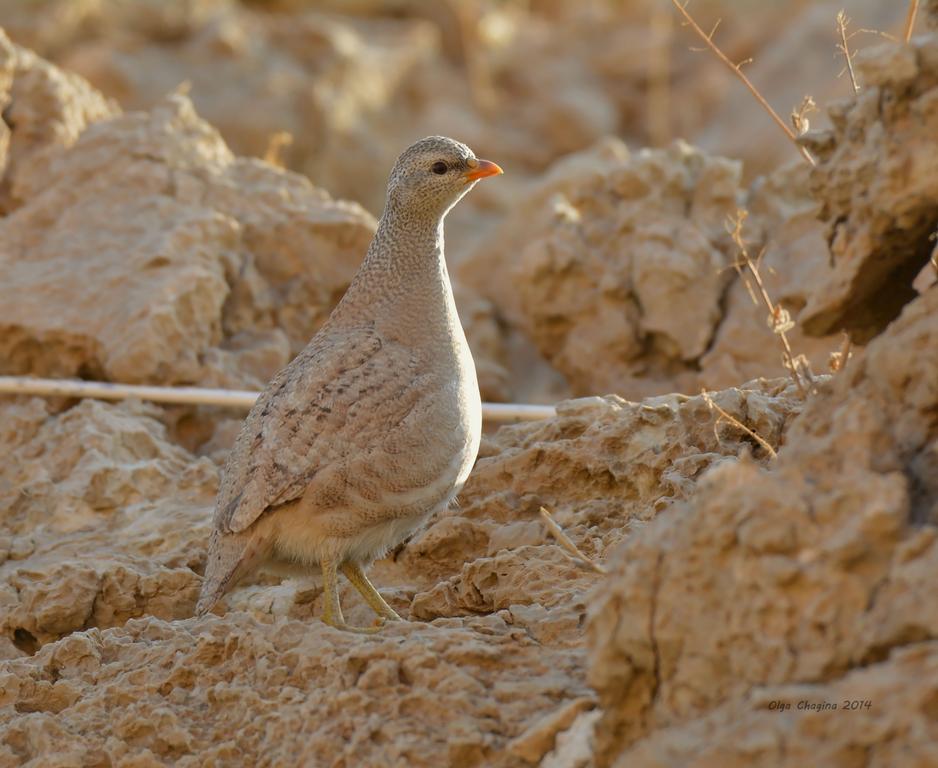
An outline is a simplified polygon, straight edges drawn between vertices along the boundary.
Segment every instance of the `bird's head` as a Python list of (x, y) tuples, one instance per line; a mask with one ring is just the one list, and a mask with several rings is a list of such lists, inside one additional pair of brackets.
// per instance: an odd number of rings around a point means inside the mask
[(466, 194), (479, 179), (503, 173), (499, 166), (490, 161), (478, 159), (467, 145), (446, 137), (434, 136), (422, 139), (411, 146), (400, 155), (391, 172), (388, 187), (388, 204), (402, 207), (416, 214), (441, 217)]

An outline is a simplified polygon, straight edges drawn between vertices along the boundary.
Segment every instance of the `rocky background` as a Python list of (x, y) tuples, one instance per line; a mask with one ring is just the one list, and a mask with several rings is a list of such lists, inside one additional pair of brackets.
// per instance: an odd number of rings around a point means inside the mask
[[(346, 288), (373, 233), (388, 170), (398, 152), (421, 135), (449, 133), (505, 167), (506, 175), (479, 187), (449, 216), (446, 239), (458, 303), (487, 401), (559, 402), (555, 419), (489, 429), (460, 503), (372, 568), (377, 584), (408, 621), (373, 636), (349, 635), (322, 625), (317, 582), (261, 575), (234, 591), (215, 615), (193, 619), (218, 476), (243, 414), (219, 409), (3, 397), (0, 412), (0, 766), (540, 766), (548, 768), (703, 766), (926, 766), (938, 763), (938, 243), (938, 6), (923, 2), (913, 39), (903, 43), (904, 3), (844, 2), (858, 91), (846, 76), (833, 3), (697, 0), (689, 9), (726, 50), (784, 117), (809, 94), (822, 106), (801, 142), (817, 161), (812, 168), (740, 85), (663, 2), (276, 0), (0, 0), (0, 373), (258, 389), (307, 342)], [(743, 238), (781, 312), (769, 323), (726, 225), (746, 209)], [(542, 505), (604, 574), (572, 561), (545, 530)], [(784, 367), (778, 329), (803, 359), (797, 383)], [(342, 596), (353, 624), (371, 617), (347, 583)]]

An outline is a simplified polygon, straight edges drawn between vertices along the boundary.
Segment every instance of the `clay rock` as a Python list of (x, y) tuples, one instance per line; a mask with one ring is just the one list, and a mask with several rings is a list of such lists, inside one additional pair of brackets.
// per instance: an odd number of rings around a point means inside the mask
[[(357, 205), (335, 200), (300, 177), (255, 160), (236, 158), (181, 93), (168, 97), (150, 113), (117, 114), (117, 110), (77, 76), (67, 75), (30, 53), (0, 40), (0, 91), (12, 94), (7, 118), (14, 127), (5, 182), (20, 209), (0, 222), (0, 261), (6, 276), (0, 291), (0, 368), (3, 372), (63, 376), (82, 375), (125, 382), (188, 383), (243, 388), (260, 387), (307, 343), (343, 294), (370, 242), (376, 222)], [(461, 314), (478, 361), (482, 390), (487, 399), (506, 400), (510, 394), (500, 327), (490, 304), (469, 289), (457, 289)]]
[[(622, 142), (612, 137), (606, 137), (582, 151), (561, 158), (542, 175), (529, 179), (511, 179), (512, 173), (504, 177), (510, 184), (505, 199), (510, 201), (505, 216), (480, 237), (478, 229), (478, 212), (471, 211), (471, 222), (454, 221), (456, 231), (463, 230), (453, 241), (457, 250), (456, 262), (452, 273), (455, 284), (474, 292), (487, 301), (492, 310), (491, 324), (497, 325), (504, 351), (495, 357), (507, 371), (513, 398), (526, 402), (555, 402), (572, 396), (572, 390), (563, 375), (547, 361), (524, 331), (525, 322), (514, 272), (519, 256), (534, 235), (549, 231), (555, 220), (553, 201), (584, 183), (628, 162), (630, 152)], [(470, 345), (476, 349), (471, 336)]]
[(334, 201), (303, 178), (257, 161), (234, 158), (216, 131), (198, 118), (187, 98), (173, 94), (151, 113), (132, 113), (93, 124), (49, 168), (31, 166), (19, 175), (27, 183), (44, 189), (0, 222), (0, 257), (6, 277), (0, 288), (0, 358), (4, 372), (67, 375), (80, 374), (125, 382), (194, 383), (228, 386), (260, 386), (309, 340), (346, 288), (370, 241), (375, 221), (357, 205)]
[(509, 213), (492, 234), (470, 250), (467, 256), (457, 264), (454, 275), (461, 283), (474, 289), (493, 303), (502, 317), (513, 326), (522, 325), (524, 317), (512, 273), (520, 254), (533, 237), (549, 230), (556, 220), (554, 202), (570, 195), (581, 186), (591, 183), (596, 184), (602, 176), (612, 170), (626, 166), (631, 158), (625, 144), (613, 137), (606, 137), (584, 150), (565, 156), (552, 165), (540, 176), (524, 185), (518, 193)]
[[(133, 761), (193, 766), (211, 763), (455, 766), (512, 766), (518, 760), (505, 754), (505, 744), (548, 711), (589, 694), (576, 679), (577, 656), (566, 649), (546, 649), (498, 616), (475, 618), (463, 625), (395, 625), (378, 637), (364, 638), (326, 628), (311, 632), (307, 622), (234, 615), (197, 621), (132, 620), (122, 629), (80, 632), (41, 650), (35, 657), (6, 664), (2, 704), (6, 726), (0, 754), (7, 761), (49, 760), (92, 755), (113, 763)], [(68, 733), (66, 741), (38, 737), (37, 721), (48, 734)]]
[[(479, 557), (465, 564), (458, 575), (416, 595), (411, 607), (412, 617), (422, 620), (430, 620), (442, 616), (466, 616), (491, 613), (508, 608), (521, 624), (537, 615), (517, 610), (516, 606), (536, 606), (536, 612), (547, 611), (561, 604), (566, 609), (571, 601), (570, 589), (558, 589), (558, 584), (575, 584), (578, 576), (577, 567), (554, 546), (549, 544), (536, 547), (520, 546), (521, 542), (514, 542), (515, 546), (510, 550), (503, 550), (491, 557)], [(561, 609), (543, 621), (539, 631), (540, 638), (548, 627), (556, 631), (567, 617)], [(578, 598), (572, 605), (582, 613), (585, 605), (581, 583)]]
[(927, 262), (935, 243), (930, 239), (938, 219), (938, 59), (938, 34), (916, 36), (910, 45), (890, 44), (867, 49), (857, 56), (856, 67), (865, 86), (855, 98), (830, 107), (832, 129), (809, 137), (807, 143), (819, 161), (811, 177), (815, 195), (823, 204), (821, 215), (827, 223), (834, 270), (813, 292), (802, 316), (805, 331), (819, 336), (843, 327), (861, 341), (881, 331), (916, 294), (912, 281)]
[[(397, 558), (398, 563), (425, 579), (431, 576), (430, 587), (417, 593), (412, 608), (413, 615), (425, 619), (510, 609), (518, 622), (538, 622), (535, 632), (563, 636), (577, 628), (594, 574), (576, 568), (557, 550), (537, 514), (543, 505), (586, 554), (601, 562), (609, 556), (617, 544), (652, 518), (692, 493), (698, 477), (711, 467), (751, 450), (750, 438), (736, 428), (723, 425), (715, 428), (716, 416), (702, 396), (669, 395), (632, 404), (614, 396), (569, 401), (558, 405), (558, 417), (541, 423), (505, 427), (483, 441), (479, 460), (460, 497), (459, 506), (437, 517), (426, 530), (416, 536)], [(756, 382), (712, 395), (717, 404), (776, 446), (781, 441), (788, 419), (801, 407), (791, 382)]]
[[(396, 3), (394, 8), (338, 3), (330, 15), (326, 4), (277, 12), (233, 2), (167, 0), (87, 10), (83, 23), (52, 46), (58, 64), (79, 73), (126, 109), (151, 110), (167, 92), (187, 81), (195, 106), (238, 154), (266, 157), (277, 135), (291, 137), (280, 158), (286, 167), (304, 174), (336, 196), (354, 199), (376, 214), (382, 209), (387, 171), (402, 148), (425, 134), (453, 135), (506, 166), (515, 178), (531, 176), (562, 154), (579, 149), (617, 129), (617, 112), (604, 82), (587, 53), (586, 37), (570, 36), (564, 44), (569, 56), (558, 58), (552, 25), (509, 8), (487, 10), (474, 3), (455, 11), (434, 3)], [(455, 225), (472, 210), (474, 231), (485, 216), (510, 206), (511, 198), (482, 188), (454, 216)], [(44, 43), (49, 36), (18, 25), (23, 42)], [(510, 44), (482, 31), (499, 28), (510, 33)], [(96, 35), (81, 35), (81, 27), (95, 29)]]
[[(544, 169), (558, 157), (582, 149), (615, 132), (619, 122), (616, 108), (592, 60), (594, 41), (574, 33), (558, 36), (556, 27), (535, 18), (514, 19), (511, 25), (514, 31), (510, 45), (491, 46), (482, 65), (488, 82), (499, 84), (491, 112), (497, 114), (497, 105), (511, 105), (510, 118), (502, 123), (508, 155), (514, 163), (529, 169)], [(580, 25), (576, 17), (580, 14), (572, 14), (571, 23), (584, 33), (591, 25)], [(536, 68), (528, 65), (533, 61), (539, 62)], [(563, 55), (557, 48), (562, 45)]]
[(519, 294), (527, 332), (545, 357), (567, 377), (575, 391), (583, 393), (613, 391), (632, 397), (660, 392), (664, 387), (685, 391), (690, 387), (697, 359), (707, 350), (721, 317), (720, 299), (732, 276), (726, 268), (732, 261), (732, 245), (725, 231), (725, 218), (734, 212), (740, 199), (738, 163), (705, 155), (679, 142), (669, 149), (639, 152), (631, 161), (575, 188), (569, 195), (553, 201), (553, 222), (548, 232), (530, 232), (528, 246), (519, 254), (514, 283)]
[(867, 764), (876, 766), (931, 765), (938, 757), (935, 745), (935, 719), (931, 707), (938, 689), (938, 643), (925, 642), (896, 650), (886, 659), (852, 671), (843, 677), (829, 682), (766, 686), (745, 700), (734, 700), (695, 721), (656, 732), (630, 750), (616, 765), (649, 768), (678, 765), (690, 768), (715, 768), (728, 765), (745, 765), (754, 768), (797, 768), (808, 765), (851, 765), (850, 755), (862, 755)]
[(46, 402), (32, 400), (3, 406), (2, 454), (8, 457), (0, 469), (0, 507), (3, 511), (0, 533), (0, 633), (22, 652), (34, 652), (37, 646), (90, 626), (120, 626), (130, 617), (145, 615), (179, 618), (190, 614), (199, 590), (199, 579), (191, 568), (202, 559), (209, 528), (209, 512), (217, 482), (217, 469), (206, 459), (198, 460), (169, 441), (157, 409), (130, 403), (114, 407), (90, 400), (59, 414), (51, 413)]
[[(796, 320), (816, 285), (828, 279), (831, 272), (824, 224), (816, 219), (821, 206), (812, 196), (807, 165), (795, 162), (756, 180), (748, 190), (722, 194), (710, 178), (716, 176), (732, 188), (738, 166), (679, 147), (631, 156), (621, 141), (608, 139), (556, 163), (538, 183), (530, 183), (509, 217), (456, 267), (457, 277), (491, 300), (509, 335), (527, 333), (542, 353), (580, 392), (613, 391), (649, 396), (663, 392), (726, 388), (761, 375), (786, 376), (781, 343), (772, 331), (764, 304), (732, 267), (737, 251), (726, 235), (727, 219), (742, 205), (749, 213), (743, 232), (751, 255), (758, 260), (769, 295)], [(797, 323), (788, 333), (795, 355), (803, 355), (816, 373), (827, 370), (831, 354), (842, 347), (841, 336), (807, 337)], [(647, 182), (648, 194), (640, 194), (636, 177)], [(683, 235), (686, 230), (696, 230), (697, 241)], [(660, 227), (669, 231), (668, 238), (658, 237)], [(725, 162), (729, 179), (719, 175)]]
[[(591, 683), (599, 693), (604, 715), (597, 727), (598, 764), (658, 765), (631, 759), (631, 749), (655, 731), (683, 728), (723, 706), (739, 712), (762, 686), (834, 684), (855, 668), (878, 664), (899, 649), (938, 635), (938, 606), (926, 576), (938, 566), (938, 473), (937, 434), (932, 414), (938, 404), (937, 291), (931, 290), (905, 308), (902, 315), (812, 399), (790, 425), (776, 463), (766, 469), (747, 461), (722, 463), (701, 479), (692, 498), (660, 515), (628, 539), (618, 555), (615, 575), (602, 585), (590, 607)], [(916, 709), (912, 705), (899, 716), (915, 721)], [(920, 656), (922, 675), (927, 675), (926, 655)]]
[(161, 37), (166, 40), (176, 39), (190, 32), (220, 10), (230, 5), (230, 0), (135, 0), (131, 3), (117, 2), (103, 6), (96, 2), (75, 2), (71, 0), (36, 0), (27, 4), (12, 0), (0, 0), (0, 15), (9, 34), (14, 40), (47, 58), (54, 59), (65, 54), (80, 41), (119, 37), (115, 32), (120, 29)]
[(15, 209), (25, 200), (43, 189), (52, 162), (66, 149), (73, 145), (84, 128), (91, 123), (117, 114), (119, 110), (114, 102), (106, 99), (79, 76), (62, 71), (24, 48), (11, 44), (5, 32), (0, 27), (0, 112), (4, 116), (0, 122), (0, 215)]
[[(112, 405), (87, 401), (56, 414), (38, 399), (6, 404), (0, 414), (0, 452), (11, 458), (0, 470), (0, 650), (11, 659), (0, 664), (0, 753), (6, 761), (27, 762), (91, 754), (112, 762), (156, 760), (194, 766), (210, 761), (318, 763), (342, 758), (349, 764), (467, 765), (516, 766), (552, 751), (582, 749), (580, 719), (594, 701), (585, 681), (584, 615), (597, 574), (576, 567), (546, 535), (535, 510), (544, 503), (588, 555), (605, 561), (617, 544), (690, 494), (704, 469), (761, 452), (743, 432), (716, 422), (704, 399), (672, 395), (637, 404), (609, 396), (562, 403), (554, 420), (508, 427), (488, 436), (460, 508), (439, 517), (401, 552), (373, 566), (390, 602), (413, 620), (368, 637), (334, 631), (318, 622), (322, 592), (300, 580), (276, 581), (264, 576), (233, 591), (224, 615), (192, 620), (218, 468), (169, 442), (159, 409), (132, 403)], [(720, 406), (778, 446), (800, 404), (789, 382), (759, 382), (712, 395)], [(343, 584), (343, 603), (350, 621), (363, 624), (370, 615), (349, 584)]]
[[(735, 94), (739, 86), (714, 63), (702, 64), (700, 55), (688, 51), (670, 10), (648, 1), (625, 3), (461, 3), (458, 8), (422, 0), (397, 0), (390, 4), (358, 0), (239, 2), (232, 0), (146, 0), (106, 4), (37, 0), (26, 7), (16, 0), (0, 0), (0, 12), (14, 40), (81, 74), (128, 109), (150, 109), (182, 80), (192, 82), (194, 103), (238, 154), (265, 155), (273, 135), (286, 130), (294, 139), (283, 160), (338, 196), (354, 198), (378, 213), (385, 170), (401, 148), (416, 139), (415, 125), (424, 133), (452, 134), (499, 162), (515, 177), (537, 175), (563, 154), (584, 149), (603, 136), (616, 133), (638, 144), (666, 144), (673, 136), (694, 136), (725, 94)], [(774, 42), (780, 27), (792, 24), (790, 9), (761, 3), (748, 10), (745, 24), (723, 24), (719, 42), (736, 61)], [(490, 198), (501, 211), (509, 209), (513, 199)], [(481, 190), (465, 205), (483, 210)], [(663, 92), (679, 110), (661, 104), (653, 94)], [(786, 43), (798, 44), (797, 25)], [(775, 78), (780, 89), (792, 78)], [(767, 121), (764, 133), (777, 141)], [(872, 27), (876, 16), (861, 20)], [(244, 103), (255, 105), (246, 115)]]
[(404, 86), (412, 71), (428, 62), (438, 51), (437, 34), (428, 23), (416, 20), (352, 19), (312, 12), (268, 13), (226, 0), (162, 0), (155, 2), (120, 4), (91, 10), (84, 24), (97, 30), (94, 36), (76, 34), (56, 51), (57, 63), (86, 77), (93, 85), (129, 110), (152, 110), (167, 93), (186, 81), (191, 87), (191, 96), (200, 115), (217, 128), (236, 154), (264, 158), (275, 135), (285, 132), (293, 137), (282, 158), (289, 168), (305, 174), (338, 197), (351, 197), (380, 212), (387, 171), (402, 147), (419, 137), (384, 138), (369, 126), (407, 98)]

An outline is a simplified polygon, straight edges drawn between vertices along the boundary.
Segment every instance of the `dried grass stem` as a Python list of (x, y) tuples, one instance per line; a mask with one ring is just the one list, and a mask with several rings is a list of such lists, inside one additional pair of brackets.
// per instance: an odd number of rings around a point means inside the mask
[(857, 82), (853, 66), (853, 62), (848, 43), (848, 36), (846, 30), (849, 20), (843, 10), (838, 12), (836, 19), (841, 42), (837, 45), (844, 56), (851, 83), (855, 94), (860, 92), (860, 88)]
[(578, 566), (600, 574), (606, 574), (607, 570), (584, 554), (566, 534), (560, 526), (552, 517), (548, 510), (542, 506), (539, 510), (540, 515), (548, 530), (563, 549)]
[(904, 40), (907, 45), (910, 41), (914, 28), (919, 5), (919, 0), (910, 0), (905, 26), (904, 36)]
[[(218, 406), (246, 410), (252, 407), (259, 393), (254, 391), (235, 390), (195, 387), (169, 387), (153, 385), (131, 385), (119, 383), (61, 379), (50, 379), (22, 376), (0, 376), (0, 394), (52, 397), (85, 398), (119, 401), (131, 399), (168, 404)], [(547, 405), (516, 403), (482, 403), (483, 420), (497, 423), (502, 422), (536, 420), (555, 417), (557, 411), (553, 406)]]
[(706, 390), (702, 390), (701, 394), (710, 409), (716, 411), (721, 418), (744, 432), (757, 441), (760, 446), (768, 453), (773, 460), (777, 458), (777, 453), (773, 447), (763, 438), (751, 429), (716, 404), (710, 395)]
[(754, 302), (759, 303), (743, 271), (744, 266), (757, 286), (759, 296), (767, 309), (773, 332), (778, 336), (783, 347), (783, 361), (802, 397), (807, 397), (807, 392), (802, 377), (802, 372), (810, 383), (811, 377), (807, 370), (807, 362), (794, 355), (786, 331), (793, 325), (787, 312), (779, 305), (774, 303), (768, 293), (757, 265), (750, 257), (743, 236), (743, 226), (748, 213), (745, 209), (739, 209), (729, 228), (731, 236), (738, 249), (738, 257), (733, 266), (745, 284)]
[(720, 21), (714, 26), (709, 35), (703, 31), (686, 9), (687, 1), (683, 5), (677, 0), (672, 0), (673, 5), (684, 18), (686, 22), (705, 43), (710, 50), (739, 78), (762, 107), (783, 131), (805, 160), (814, 167), (815, 161), (807, 149), (799, 144), (796, 135), (793, 131), (775, 111), (754, 85), (741, 70), (741, 65), (732, 62), (713, 41), (713, 36)]

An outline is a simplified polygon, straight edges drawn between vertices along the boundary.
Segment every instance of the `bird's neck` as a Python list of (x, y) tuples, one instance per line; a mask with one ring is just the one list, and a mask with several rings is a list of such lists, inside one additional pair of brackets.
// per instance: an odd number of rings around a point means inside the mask
[[(437, 215), (421, 216), (389, 206), (382, 216), (367, 254), (349, 290), (350, 298), (357, 296), (353, 304), (364, 309), (372, 317), (387, 317), (405, 333), (415, 332), (426, 333), (427, 329), (439, 328), (444, 332), (451, 331), (453, 323), (458, 324), (444, 253), (443, 217)], [(390, 311), (377, 312), (379, 307), (389, 307)]]
[(389, 204), (379, 221), (376, 232), (363, 265), (374, 266), (408, 280), (418, 280), (435, 274), (437, 263), (446, 263), (443, 259), (444, 241), (443, 217), (435, 215), (417, 215)]

